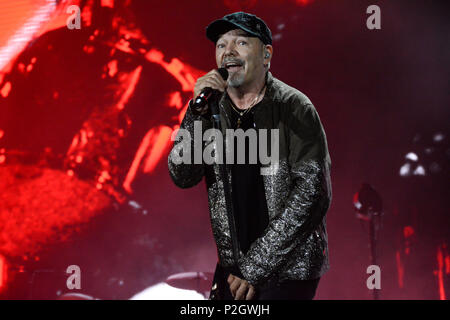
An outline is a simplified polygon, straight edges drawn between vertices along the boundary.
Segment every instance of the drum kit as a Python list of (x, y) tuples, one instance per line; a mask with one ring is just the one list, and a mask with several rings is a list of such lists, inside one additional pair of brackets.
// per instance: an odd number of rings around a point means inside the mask
[(166, 283), (173, 287), (180, 289), (189, 290), (193, 290), (203, 295), (207, 299), (209, 295), (211, 288), (213, 277), (213, 273), (209, 272), (183, 272), (185, 273), (180, 273), (169, 276), (166, 280)]
[[(165, 284), (166, 284), (173, 288), (196, 292), (203, 296), (206, 299), (208, 299), (213, 277), (213, 273), (207, 272), (185, 272), (171, 275), (166, 279)], [(100, 300), (89, 295), (80, 293), (67, 292), (69, 293), (60, 294), (57, 300)], [(145, 296), (138, 298), (135, 296), (130, 299), (133, 300), (140, 300), (145, 299)], [(152, 299), (151, 297), (148, 299)]]

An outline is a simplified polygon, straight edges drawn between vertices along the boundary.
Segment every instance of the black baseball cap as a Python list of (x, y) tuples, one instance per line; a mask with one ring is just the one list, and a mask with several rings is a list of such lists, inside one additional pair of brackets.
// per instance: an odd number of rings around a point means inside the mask
[(255, 15), (243, 12), (234, 12), (236, 13), (229, 14), (220, 19), (214, 21), (207, 26), (206, 30), (206, 34), (207, 38), (216, 43), (220, 36), (225, 33), (231, 30), (236, 29), (240, 29), (246, 32), (250, 36), (257, 37), (265, 44), (272, 44), (272, 35), (270, 30), (264, 21)]

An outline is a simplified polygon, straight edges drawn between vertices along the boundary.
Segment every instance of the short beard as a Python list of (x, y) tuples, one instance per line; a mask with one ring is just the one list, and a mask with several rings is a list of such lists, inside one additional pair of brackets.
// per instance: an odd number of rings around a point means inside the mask
[(235, 74), (230, 74), (230, 76), (228, 79), (228, 84), (230, 87), (239, 88), (244, 82), (245, 78), (245, 74), (233, 73)]

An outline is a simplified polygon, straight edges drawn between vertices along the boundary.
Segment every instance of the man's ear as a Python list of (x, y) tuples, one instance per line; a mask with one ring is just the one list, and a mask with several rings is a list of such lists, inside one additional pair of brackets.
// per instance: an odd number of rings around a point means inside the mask
[[(272, 45), (265, 45), (264, 48), (264, 54), (265, 64), (269, 62), (270, 62), (270, 60), (273, 54), (273, 49)], [(266, 60), (269, 59), (268, 61)]]
[(265, 45), (264, 48), (264, 52), (263, 56), (264, 60), (264, 65), (266, 66), (270, 65), (270, 63), (273, 53), (273, 49), (272, 45)]

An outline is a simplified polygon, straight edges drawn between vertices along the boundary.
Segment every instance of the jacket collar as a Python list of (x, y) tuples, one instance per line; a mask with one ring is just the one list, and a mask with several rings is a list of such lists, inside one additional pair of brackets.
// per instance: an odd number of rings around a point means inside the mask
[(273, 79), (274, 79), (271, 73), (271, 72), (268, 71), (266, 75), (266, 88), (264, 96), (260, 103), (256, 105), (254, 111), (255, 113), (271, 104), (271, 101), (273, 101), (274, 94)]

